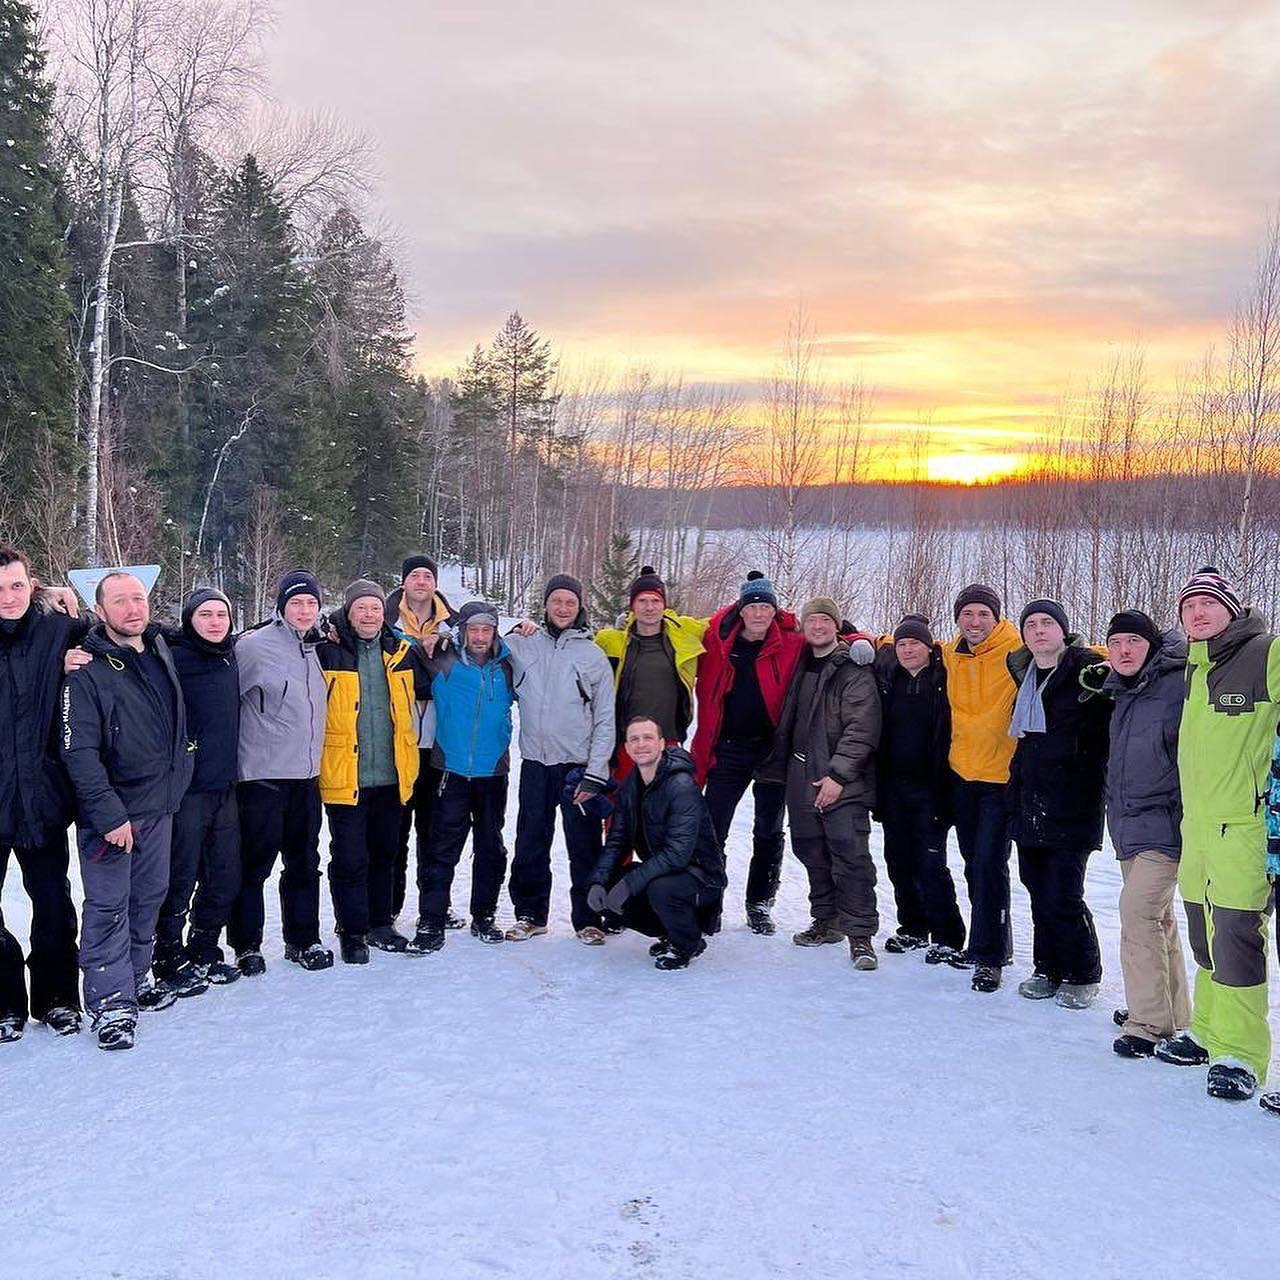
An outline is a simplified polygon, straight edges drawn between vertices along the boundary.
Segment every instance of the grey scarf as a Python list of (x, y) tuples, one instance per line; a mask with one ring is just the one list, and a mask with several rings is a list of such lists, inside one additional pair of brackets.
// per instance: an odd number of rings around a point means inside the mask
[(1009, 732), (1010, 736), (1020, 738), (1029, 733), (1046, 733), (1046, 719), (1043, 701), (1043, 692), (1052, 672), (1046, 674), (1044, 681), (1037, 681), (1038, 668), (1032, 663), (1025, 674), (1018, 691)]

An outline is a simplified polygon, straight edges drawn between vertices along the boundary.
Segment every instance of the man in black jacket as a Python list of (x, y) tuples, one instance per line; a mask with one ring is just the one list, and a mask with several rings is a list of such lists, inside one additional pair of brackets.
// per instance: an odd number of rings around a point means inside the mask
[[(238, 967), (225, 962), (218, 938), (228, 922), (241, 884), (239, 824), (236, 795), (240, 709), (239, 685), (229, 600), (220, 590), (201, 587), (189, 595), (181, 610), (181, 629), (167, 634), (186, 709), (188, 736), (195, 750), (192, 782), (174, 818), (168, 894), (159, 915), (154, 963), (156, 979), (172, 984), (180, 995), (196, 994), (209, 982), (226, 985), (242, 976)], [(183, 932), (190, 911), (190, 925), (184, 947)]]
[[(680, 970), (705, 949), (704, 934), (713, 930), (720, 914), (726, 879), (723, 855), (706, 802), (695, 780), (693, 758), (681, 747), (666, 747), (661, 726), (652, 717), (636, 716), (625, 727), (624, 747), (635, 765), (621, 787), (607, 842), (591, 879), (588, 900), (591, 910), (618, 913), (628, 927), (659, 940), (651, 950), (657, 969)], [(628, 852), (635, 854), (636, 863), (619, 878), (614, 879)]]
[(932, 963), (961, 952), (966, 934), (946, 856), (949, 788), (950, 709), (946, 691), (946, 674), (940, 646), (935, 643), (925, 616), (907, 613), (894, 631), (892, 644), (883, 646), (876, 657), (875, 672), (882, 702), (882, 732), (877, 758), (877, 814), (883, 826), (885, 863), (894, 890), (898, 929), (885, 943), (885, 951), (900, 953), (934, 944)]
[(88, 625), (74, 616), (43, 609), (32, 600), (36, 586), (29, 560), (20, 550), (0, 547), (0, 755), (0, 885), (2, 889), (11, 851), (20, 867), (24, 887), (32, 902), (29, 1005), (21, 946), (0, 920), (0, 1043), (21, 1037), (29, 1013), (59, 1034), (75, 1033), (80, 1025), (79, 977), (76, 959), (76, 917), (67, 877), (69, 860), (66, 831), (71, 815), (71, 792), (57, 751), (56, 718), (65, 651), (83, 637)]
[(147, 592), (137, 577), (118, 571), (104, 576), (96, 591), (96, 611), (100, 620), (83, 643), (93, 660), (66, 676), (62, 697), (62, 754), (76, 797), (78, 842), (85, 899), (80, 958), (86, 999), (102, 1049), (132, 1048), (139, 1006), (157, 1008), (173, 1003), (174, 993), (149, 982), (157, 916), (167, 891), (172, 823), (191, 778), (193, 761), (187, 737), (184, 701), (171, 655), (158, 626), (151, 624)]
[(1109, 700), (1081, 696), (1080, 672), (1097, 658), (1070, 631), (1066, 613), (1058, 602), (1041, 598), (1026, 605), (1019, 621), (1025, 647), (1009, 655), (1008, 667), (1018, 687), (1009, 734), (1017, 739), (1006, 795), (1011, 836), (1018, 846), (1019, 875), (1030, 896), (1035, 973), (1019, 985), (1019, 993), (1029, 999), (1055, 998), (1058, 1005), (1071, 1009), (1086, 1009), (1096, 996), (1101, 977), (1101, 959), (1093, 920), (1084, 898), (1085, 873), (1090, 852), (1102, 846), (1103, 796), (1108, 754)]

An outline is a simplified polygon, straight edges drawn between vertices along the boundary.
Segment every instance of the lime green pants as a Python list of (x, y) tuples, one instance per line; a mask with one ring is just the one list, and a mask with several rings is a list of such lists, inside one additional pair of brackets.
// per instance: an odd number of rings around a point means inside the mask
[(1211, 1063), (1231, 1058), (1248, 1066), (1260, 1082), (1265, 1081), (1271, 1054), (1271, 1036), (1268, 1024), (1267, 949), (1268, 918), (1272, 905), (1272, 890), (1265, 873), (1266, 832), (1264, 822), (1204, 825), (1184, 820), (1179, 882), (1187, 916), (1189, 939), (1197, 965), (1190, 1033), (1209, 1053)]

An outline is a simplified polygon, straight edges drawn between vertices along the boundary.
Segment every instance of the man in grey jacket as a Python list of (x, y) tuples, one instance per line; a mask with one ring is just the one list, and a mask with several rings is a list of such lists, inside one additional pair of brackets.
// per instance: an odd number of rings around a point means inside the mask
[(551, 850), (558, 808), (568, 851), (572, 924), (580, 941), (591, 946), (605, 942), (600, 916), (587, 903), (588, 884), (602, 850), (602, 820), (592, 810), (592, 801), (608, 787), (609, 759), (615, 743), (615, 704), (612, 669), (603, 651), (596, 645), (582, 604), (582, 585), (568, 574), (557, 574), (549, 580), (544, 591), (545, 621), (541, 627), (526, 619), (506, 638), (511, 649), (519, 711), (521, 765), (515, 849), (508, 888), (518, 922), (506, 932), (507, 941), (520, 941), (546, 933), (552, 880)]
[(330, 968), (333, 954), (321, 945), (319, 929), (319, 837), (322, 810), (318, 779), (326, 724), (326, 686), (316, 650), (321, 637), (316, 629), (323, 594), (316, 577), (305, 570), (293, 570), (280, 579), (275, 618), (241, 636), (235, 645), (241, 700), (238, 803), (241, 830), (242, 884), (226, 932), (244, 976), (263, 974), (264, 887), (279, 854), (284, 856), (279, 886), (285, 958), (310, 971)]

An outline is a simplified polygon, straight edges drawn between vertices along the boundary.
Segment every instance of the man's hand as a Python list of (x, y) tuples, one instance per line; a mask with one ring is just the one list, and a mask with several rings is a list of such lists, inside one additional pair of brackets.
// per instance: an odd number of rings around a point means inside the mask
[(606, 909), (607, 893), (605, 887), (599, 884), (594, 884), (589, 887), (587, 894), (587, 905), (591, 911), (599, 913)]
[(523, 637), (529, 637), (536, 634), (540, 629), (537, 623), (528, 618), (520, 620), (510, 629), (513, 633)]
[(41, 588), (45, 593), (45, 601), (54, 610), (72, 617), (78, 616), (80, 610), (79, 599), (74, 589), (68, 586), (48, 586)]
[(621, 914), (625, 903), (631, 895), (624, 877), (609, 890), (605, 898), (604, 909), (617, 915)]
[(68, 649), (64, 657), (64, 673), (68, 674), (91, 663), (93, 659), (93, 655), (79, 646)]
[(814, 802), (815, 808), (820, 812), (824, 811), (838, 800), (844, 785), (828, 776), (812, 784), (817, 790)]
[(442, 638), (438, 632), (433, 632), (428, 635), (421, 638), (420, 643), (424, 652), (428, 658), (432, 657), (436, 648), (440, 643)]
[(131, 853), (134, 846), (134, 838), (131, 823), (127, 821), (116, 828), (104, 834), (104, 840), (108, 844), (123, 848), (127, 853)]

